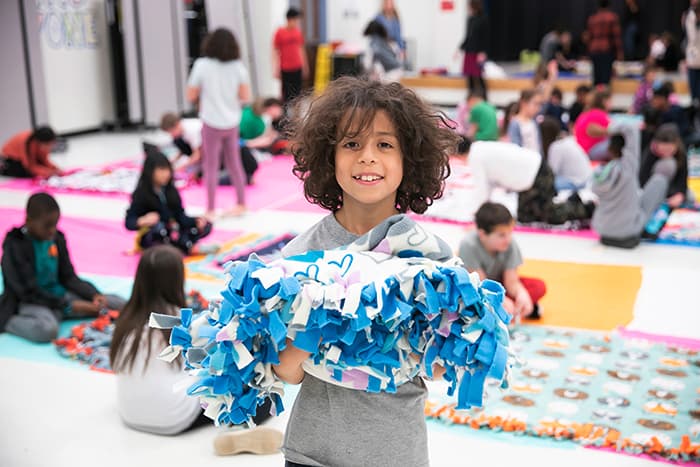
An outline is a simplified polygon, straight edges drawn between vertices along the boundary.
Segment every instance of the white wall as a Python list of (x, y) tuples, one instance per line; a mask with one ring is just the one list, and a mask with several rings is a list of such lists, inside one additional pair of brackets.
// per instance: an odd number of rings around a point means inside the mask
[(39, 17), (41, 50), (43, 59), (44, 79), (48, 112), (48, 123), (59, 133), (77, 131), (99, 127), (106, 121), (111, 121), (114, 117), (113, 91), (109, 53), (110, 46), (106, 28), (104, 0), (84, 0), (80, 2), (55, 2), (48, 0), (36, 1)]
[[(285, 24), (285, 15), (289, 4), (288, 0), (207, 0), (206, 8), (208, 28), (211, 32), (218, 27), (226, 27), (233, 31), (239, 43), (242, 58), (251, 74), (251, 78), (256, 80), (252, 87), (258, 96), (280, 96), (281, 89), (279, 80), (273, 78), (271, 57), (273, 35), (277, 28)], [(253, 37), (253, 41), (249, 41), (249, 35)]]
[[(414, 51), (409, 51), (409, 56), (415, 56), (414, 70), (427, 67), (446, 67), (456, 73), (461, 70), (461, 62), (453, 56), (464, 36), (466, 20), (466, 0), (455, 0), (453, 11), (442, 11), (439, 1), (394, 0), (400, 17), (403, 35), (410, 47), (414, 47)], [(381, 9), (381, 0), (328, 0), (327, 5), (327, 32), (329, 41), (342, 40), (360, 47), (364, 46), (362, 33), (366, 25)]]
[(0, 2), (0, 63), (9, 64), (15, 64), (5, 68), (3, 72), (3, 84), (0, 88), (0, 101), (6, 110), (0, 113), (0, 141), (4, 142), (15, 133), (30, 128), (32, 124), (31, 120), (29, 100), (29, 91), (26, 72), (22, 38), (22, 27), (19, 20), (20, 16), (19, 6), (18, 2)]

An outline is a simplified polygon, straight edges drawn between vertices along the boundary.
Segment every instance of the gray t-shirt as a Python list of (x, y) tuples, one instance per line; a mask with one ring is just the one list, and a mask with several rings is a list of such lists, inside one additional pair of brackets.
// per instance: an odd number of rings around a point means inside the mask
[(486, 251), (479, 239), (477, 230), (469, 232), (461, 242), (459, 248), (459, 256), (464, 263), (465, 268), (471, 272), (480, 269), (484, 271), (488, 279), (490, 279), (502, 282), (503, 278), (503, 273), (507, 270), (516, 268), (523, 263), (520, 250), (515, 241), (512, 240), (507, 250), (504, 252), (493, 255)]
[[(383, 393), (373, 393), (345, 388), (328, 383), (306, 374), (292, 409), (284, 440), (283, 451), (286, 459), (292, 462), (316, 466), (383, 466), (429, 466), (424, 406), (427, 389), (421, 377), (400, 386), (395, 394)], [(327, 250), (351, 243), (359, 237), (341, 226), (332, 213), (289, 243), (282, 251), (284, 257), (293, 256), (311, 250)]]

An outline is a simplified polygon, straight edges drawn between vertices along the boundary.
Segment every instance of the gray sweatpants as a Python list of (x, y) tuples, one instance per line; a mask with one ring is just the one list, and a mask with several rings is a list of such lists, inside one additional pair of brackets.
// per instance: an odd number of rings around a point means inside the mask
[[(24, 303), (20, 303), (17, 314), (13, 315), (6, 324), (5, 331), (18, 336), (35, 342), (42, 343), (50, 342), (57, 337), (60, 321), (64, 318), (71, 318), (70, 314), (66, 315), (59, 311), (53, 310), (45, 306), (34, 304)], [(108, 309), (122, 310), (126, 302), (124, 299), (115, 295), (105, 295)], [(82, 298), (71, 292), (67, 291), (65, 297), (70, 301), (79, 300)]]

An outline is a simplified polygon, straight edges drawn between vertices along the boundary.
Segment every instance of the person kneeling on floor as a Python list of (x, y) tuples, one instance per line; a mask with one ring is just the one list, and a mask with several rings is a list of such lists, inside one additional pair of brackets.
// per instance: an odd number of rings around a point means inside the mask
[(538, 319), (541, 315), (541, 307), (538, 302), (546, 293), (545, 283), (539, 279), (519, 277), (517, 269), (523, 262), (519, 247), (512, 237), (515, 221), (509, 210), (501, 204), (486, 202), (476, 211), (475, 218), (477, 230), (470, 232), (461, 241), (458, 254), (470, 272), (478, 272), (481, 280), (491, 279), (502, 283), (506, 291), (506, 297), (503, 303), (504, 307), (517, 321), (521, 318)]

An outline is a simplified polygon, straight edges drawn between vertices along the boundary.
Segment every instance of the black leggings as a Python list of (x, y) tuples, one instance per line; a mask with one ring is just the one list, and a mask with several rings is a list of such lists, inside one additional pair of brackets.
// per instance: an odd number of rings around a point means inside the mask
[(33, 174), (26, 169), (19, 161), (12, 159), (7, 158), (0, 156), (0, 175), (17, 178), (32, 178)]

